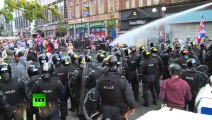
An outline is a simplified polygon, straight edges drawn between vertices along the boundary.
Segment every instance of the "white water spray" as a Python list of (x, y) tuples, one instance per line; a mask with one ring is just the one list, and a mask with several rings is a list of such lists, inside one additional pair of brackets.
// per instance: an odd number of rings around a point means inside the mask
[(143, 45), (147, 44), (147, 40), (145, 40), (145, 38), (148, 39), (146, 38), (152, 34), (150, 30), (156, 28), (157, 28), (164, 23), (166, 23), (166, 21), (170, 21), (175, 19), (181, 16), (192, 12), (195, 11), (199, 10), (212, 5), (212, 2), (210, 2), (210, 3), (199, 6), (182, 12), (177, 13), (173, 15), (167, 16), (169, 17), (162, 18), (160, 19), (145, 25), (132, 30), (125, 33), (126, 34), (121, 35), (113, 41), (110, 45), (114, 46), (115, 45), (116, 45), (120, 43), (124, 43), (128, 45), (128, 46), (135, 45), (136, 45), (136, 41), (139, 40)]

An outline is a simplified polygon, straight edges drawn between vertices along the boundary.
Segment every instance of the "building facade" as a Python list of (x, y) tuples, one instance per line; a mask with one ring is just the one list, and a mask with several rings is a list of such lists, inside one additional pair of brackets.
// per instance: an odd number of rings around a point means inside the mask
[(45, 37), (55, 37), (56, 33), (55, 34), (56, 25), (60, 22), (67, 24), (67, 1), (65, 0), (40, 0), (40, 4), (43, 5), (54, 5), (55, 7), (62, 16), (62, 17), (61, 21), (59, 18), (52, 15), (51, 11), (45, 10), (44, 11), (45, 16), (48, 18), (48, 21), (41, 20), (37, 20), (35, 23), (36, 26), (43, 31), (44, 31)]
[[(109, 27), (108, 23), (107, 22), (111, 20), (112, 21), (116, 24), (118, 24), (119, 16), (120, 0), (69, 0), (67, 1), (68, 9), (68, 15), (69, 31), (69, 35), (73, 37), (86, 36), (92, 34), (98, 37), (104, 37), (108, 35), (109, 35), (115, 38), (118, 32), (118, 28), (114, 26), (115, 27)], [(112, 17), (109, 15), (113, 14), (114, 16)]]

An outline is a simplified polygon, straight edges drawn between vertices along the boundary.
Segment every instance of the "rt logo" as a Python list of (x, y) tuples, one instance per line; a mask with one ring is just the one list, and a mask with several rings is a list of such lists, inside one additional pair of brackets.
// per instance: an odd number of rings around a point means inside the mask
[(46, 107), (46, 95), (44, 94), (33, 94), (32, 97), (32, 106), (35, 107)]

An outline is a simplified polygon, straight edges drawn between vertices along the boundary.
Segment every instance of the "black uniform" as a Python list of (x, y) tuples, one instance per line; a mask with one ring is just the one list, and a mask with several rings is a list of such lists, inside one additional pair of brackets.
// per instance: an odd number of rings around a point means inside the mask
[(189, 111), (190, 111), (194, 112), (195, 108), (195, 100), (199, 90), (201, 88), (207, 84), (209, 79), (207, 75), (201, 72), (197, 71), (193, 68), (186, 68), (188, 69), (183, 70), (181, 74), (181, 78), (186, 81), (189, 85), (191, 89), (192, 96), (192, 100), (186, 103), (187, 106), (188, 104)]
[(142, 74), (143, 91), (143, 95), (145, 104), (144, 104), (147, 108), (149, 105), (148, 91), (150, 88), (152, 95), (153, 99), (153, 103), (156, 104), (157, 104), (157, 97), (155, 89), (155, 83), (157, 76), (158, 70), (157, 72), (158, 68), (158, 63), (152, 58), (146, 58), (145, 60), (140, 63), (139, 68), (139, 74)]
[(55, 120), (59, 120), (59, 109), (58, 102), (59, 98), (61, 101), (64, 97), (64, 87), (61, 81), (56, 78), (52, 76), (49, 80), (44, 79), (43, 76), (34, 84), (32, 91), (32, 93), (41, 93), (46, 94), (46, 107), (39, 108), (40, 113), (40, 117), (43, 119)]
[(86, 87), (88, 91), (93, 88), (96, 87), (96, 82), (97, 80), (100, 76), (108, 71), (108, 68), (107, 67), (103, 67), (103, 68), (96, 70), (91, 71), (88, 76), (86, 82), (85, 87)]
[[(68, 79), (68, 72), (65, 67), (60, 64), (61, 65), (56, 65), (55, 68), (54, 72), (54, 76), (60, 80), (62, 80), (60, 81), (64, 84), (63, 85), (66, 92), (66, 90)], [(67, 106), (68, 106), (67, 100), (69, 96), (68, 97), (66, 93), (62, 101), (60, 101), (60, 105), (61, 117), (63, 120), (65, 120), (65, 116), (69, 115), (68, 114), (68, 110)]]
[(139, 87), (138, 76), (136, 70), (139, 64), (139, 62), (137, 56), (133, 55), (130, 55), (132, 56), (128, 58), (127, 61), (128, 68), (127, 75), (127, 81), (128, 79), (130, 83), (131, 83), (134, 94), (135, 99), (137, 102), (139, 98), (138, 97), (139, 91)]
[(176, 63), (180, 65), (183, 69), (186, 69), (186, 63), (189, 58), (189, 56), (183, 56), (176, 58), (174, 61), (174, 63)]
[(101, 97), (101, 110), (103, 114), (103, 120), (110, 118), (110, 120), (123, 120), (124, 118), (123, 116), (128, 109), (134, 109), (135, 107), (135, 101), (133, 97), (133, 93), (131, 88), (128, 82), (127, 82), (126, 78), (122, 77), (121, 77), (120, 73), (116, 72), (108, 72), (104, 74), (98, 79), (96, 89), (94, 95), (95, 93), (95, 98), (99, 100)]
[(4, 117), (4, 116), (6, 113), (6, 111), (11, 107), (9, 105), (5, 94), (4, 91), (0, 90), (0, 99), (1, 97), (0, 102), (0, 120), (5, 120)]
[(36, 109), (32, 107), (32, 103), (30, 95), (32, 88), (34, 84), (40, 77), (40, 75), (35, 75), (31, 76), (26, 82), (25, 80), (25, 93), (27, 96), (28, 107), (29, 106), (27, 109), (27, 120), (32, 120), (33, 118), (33, 114), (36, 114), (36, 119), (39, 119), (38, 113), (38, 109)]
[(19, 120), (23, 119), (23, 113), (24, 109), (23, 105), (25, 96), (24, 91), (24, 86), (23, 82), (17, 79), (13, 78), (11, 78), (11, 80), (7, 82), (0, 81), (0, 88), (5, 94), (7, 98), (8, 104), (12, 106), (12, 108), (8, 111), (6, 115), (4, 115), (4, 120), (13, 120), (11, 119)]

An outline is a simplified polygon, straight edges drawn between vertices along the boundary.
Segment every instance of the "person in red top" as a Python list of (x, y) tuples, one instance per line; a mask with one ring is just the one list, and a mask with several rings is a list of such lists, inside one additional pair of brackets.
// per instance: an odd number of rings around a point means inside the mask
[(163, 81), (160, 89), (160, 93), (159, 98), (164, 101), (167, 105), (168, 107), (182, 109), (184, 108), (185, 104), (186, 101), (190, 101), (192, 98), (192, 97), (191, 93), (190, 88), (187, 82), (180, 78), (181, 71), (182, 69), (180, 65), (176, 64), (171, 64), (169, 67), (170, 75), (171, 73), (171, 78), (167, 79), (164, 81)]

